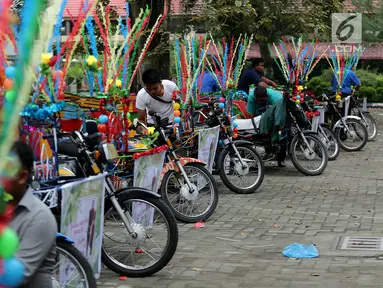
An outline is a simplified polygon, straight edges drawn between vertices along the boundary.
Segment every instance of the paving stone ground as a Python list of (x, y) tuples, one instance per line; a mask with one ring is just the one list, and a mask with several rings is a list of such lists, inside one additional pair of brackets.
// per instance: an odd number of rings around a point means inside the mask
[[(191, 225), (179, 224), (180, 238), (177, 252), (170, 264), (154, 276), (142, 279), (118, 280), (118, 275), (104, 268), (98, 287), (143, 288), (215, 288), (306, 287), (382, 287), (383, 279), (383, 251), (344, 251), (336, 249), (341, 236), (383, 236), (383, 138), (380, 134), (375, 142), (369, 142), (363, 151), (352, 153), (342, 151), (337, 161), (330, 162), (324, 174), (320, 176), (312, 177), (302, 176), (289, 162), (287, 168), (268, 167), (263, 185), (257, 193), (250, 195), (236, 195), (220, 184), (220, 198), (218, 207), (214, 215), (207, 221), (204, 229), (196, 230)], [(286, 259), (281, 253), (284, 247), (295, 242), (306, 244), (316, 243), (320, 257), (313, 259)], [(372, 112), (379, 124), (380, 132), (383, 133), (383, 110), (377, 110)]]

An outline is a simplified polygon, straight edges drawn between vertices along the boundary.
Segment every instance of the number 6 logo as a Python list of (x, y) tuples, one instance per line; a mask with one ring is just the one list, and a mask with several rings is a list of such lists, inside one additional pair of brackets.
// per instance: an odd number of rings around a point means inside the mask
[[(347, 41), (353, 34), (355, 30), (355, 28), (353, 24), (348, 24), (350, 21), (358, 17), (356, 16), (358, 15), (352, 15), (350, 16), (341, 22), (336, 31), (336, 35), (339, 40), (343, 42), (343, 41)], [(348, 33), (344, 36), (342, 36), (342, 32), (347, 29), (349, 29)]]
[(335, 43), (344, 43), (342, 44), (349, 43), (347, 44), (356, 43), (362, 43), (362, 13), (332, 13), (332, 42)]

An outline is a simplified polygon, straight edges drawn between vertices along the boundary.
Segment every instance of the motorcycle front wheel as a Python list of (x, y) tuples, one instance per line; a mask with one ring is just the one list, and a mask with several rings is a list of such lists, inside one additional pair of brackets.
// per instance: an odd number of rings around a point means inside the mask
[(246, 167), (242, 167), (237, 154), (231, 146), (229, 146), (223, 150), (218, 161), (218, 166), (220, 177), (223, 182), (229, 189), (238, 194), (247, 194), (254, 193), (259, 188), (263, 181), (265, 172), (263, 161), (255, 149), (250, 145), (240, 145), (232, 144), (236, 146), (238, 152)]
[(320, 139), (321, 139), (327, 150), (328, 154), (328, 161), (332, 161), (336, 160), (340, 153), (340, 149), (338, 141), (334, 132), (325, 126), (322, 126), (321, 129), (318, 129), (318, 135)]
[(173, 170), (168, 171), (163, 178), (160, 191), (165, 202), (167, 203), (177, 219), (185, 223), (193, 223), (207, 220), (214, 212), (218, 204), (218, 188), (215, 180), (209, 171), (201, 163), (191, 162), (193, 163), (188, 163), (183, 167), (188, 177), (193, 189), (190, 189), (181, 173)]
[(345, 123), (348, 129), (345, 127), (337, 127), (335, 130), (335, 134), (337, 138), (339, 144), (342, 149), (349, 152), (359, 151), (364, 148), (367, 143), (368, 139), (368, 132), (366, 127), (360, 120), (350, 119), (346, 119)]
[[(308, 176), (314, 176), (322, 174), (326, 168), (328, 163), (328, 154), (326, 149), (322, 142), (319, 138), (314, 135), (304, 135), (303, 133), (303, 137), (298, 133), (291, 142), (290, 147), (291, 160), (296, 169), (302, 173)], [(306, 141), (302, 138), (305, 137)]]
[(120, 193), (118, 196), (118, 201), (123, 211), (130, 221), (133, 229), (137, 237), (132, 239), (122, 221), (120, 216), (111, 203), (106, 204), (104, 219), (104, 228), (102, 248), (102, 262), (111, 270), (120, 275), (131, 277), (147, 277), (163, 269), (171, 260), (176, 250), (178, 243), (178, 228), (176, 220), (172, 212), (166, 204), (160, 199), (145, 196), (139, 197), (130, 197), (128, 193)]

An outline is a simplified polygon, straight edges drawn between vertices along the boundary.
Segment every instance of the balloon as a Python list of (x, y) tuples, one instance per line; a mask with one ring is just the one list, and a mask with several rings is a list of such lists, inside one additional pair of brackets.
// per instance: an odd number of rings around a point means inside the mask
[(296, 101), (297, 104), (300, 104), (300, 100), (298, 98)]
[(180, 108), (180, 104), (178, 103), (174, 103), (173, 108), (175, 110), (179, 110)]
[(295, 97), (297, 98), (296, 99), (300, 100), (301, 98), (299, 95)]
[(3, 85), (6, 91), (7, 90), (11, 90), (13, 86), (13, 80), (8, 78), (6, 78), (3, 84)]
[(64, 72), (60, 70), (56, 70), (56, 72), (55, 70), (52, 76), (53, 80), (55, 81), (59, 78), (61, 80), (63, 80), (64, 76)]
[(181, 113), (179, 110), (175, 110), (174, 112), (174, 116), (178, 117), (179, 115), (180, 117)]
[(16, 69), (14, 68), (16, 67), (10, 66), (5, 69), (5, 74), (7, 78), (14, 79)]
[(225, 98), (223, 97), (221, 97), (220, 100), (221, 103), (224, 103), (225, 102)]
[[(17, 95), (15, 91), (14, 90), (10, 90), (6, 92), (5, 97), (8, 102), (14, 103), (16, 101), (17, 97)], [(1, 244), (0, 246), (1, 248)]]
[(233, 133), (237, 133), (238, 131), (237, 127), (236, 129), (235, 127), (233, 130)]
[(296, 101), (297, 99), (294, 95), (292, 98), (293, 101)]
[(104, 124), (98, 124), (97, 129), (98, 131), (102, 133), (106, 133), (107, 131), (107, 126)]
[(224, 108), (225, 106), (225, 104), (223, 103), (219, 103), (219, 108)]
[(337, 94), (336, 99), (338, 102), (341, 98), (341, 96), (339, 95), (338, 96)]
[(19, 286), (19, 285), (22, 281), (24, 277), (24, 272), (25, 268), (22, 262), (20, 261), (16, 258), (10, 258), (5, 260), (3, 264), (4, 266), (4, 272), (0, 277), (0, 285), (5, 286), (12, 287)]
[(304, 93), (301, 93), (300, 96), (302, 99), (304, 97)]
[(99, 123), (102, 124), (106, 124), (108, 121), (108, 116), (106, 115), (100, 115), (98, 119)]
[(233, 128), (237, 128), (238, 127), (238, 123), (236, 122), (233, 123)]
[(237, 132), (236, 134), (235, 132), (233, 135), (233, 138), (237, 138), (238, 136)]
[(0, 250), (0, 257), (4, 258), (8, 258), (14, 255), (14, 254), (17, 250), (19, 244), (19, 240), (17, 235), (13, 230), (9, 228), (5, 228), (0, 236), (0, 245), (1, 249)]
[(181, 120), (180, 117), (174, 117), (174, 122), (176, 123), (180, 123)]

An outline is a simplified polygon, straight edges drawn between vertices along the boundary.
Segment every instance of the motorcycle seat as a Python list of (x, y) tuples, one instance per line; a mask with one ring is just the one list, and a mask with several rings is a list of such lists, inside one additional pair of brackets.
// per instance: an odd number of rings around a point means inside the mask
[(235, 120), (238, 125), (237, 127), (238, 131), (251, 130), (258, 130), (261, 117), (262, 116), (258, 116), (251, 119), (239, 119)]

